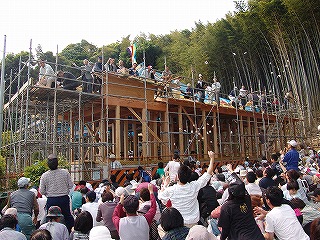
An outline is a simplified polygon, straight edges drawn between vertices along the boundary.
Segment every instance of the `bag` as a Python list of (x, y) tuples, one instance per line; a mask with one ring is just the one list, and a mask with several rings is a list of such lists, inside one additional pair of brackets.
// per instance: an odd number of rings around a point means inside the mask
[(151, 182), (151, 176), (145, 171), (141, 171), (140, 174), (143, 181), (144, 182)]

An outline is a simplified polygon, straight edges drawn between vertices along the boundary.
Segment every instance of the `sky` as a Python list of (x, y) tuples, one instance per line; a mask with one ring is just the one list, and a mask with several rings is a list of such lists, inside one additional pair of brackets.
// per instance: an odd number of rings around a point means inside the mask
[(156, 35), (167, 34), (175, 30), (192, 29), (198, 21), (205, 23), (209, 22), (213, 23), (224, 17), (226, 13), (234, 11), (234, 5), (233, 0), (200, 0), (196, 1), (188, 0), (162, 0), (158, 1), (146, 0), (113, 0), (86, 0), (7, 0), (1, 2), (0, 25), (0, 59), (2, 58), (4, 46), (4, 35), (6, 35), (6, 53), (18, 53), (21, 51), (29, 51), (30, 41), (32, 38), (32, 50), (40, 43), (44, 52), (51, 51), (54, 53), (59, 52), (69, 44), (73, 43), (77, 43), (84, 39), (98, 47), (119, 41), (124, 37), (130, 35), (131, 40), (141, 33), (147, 34), (151, 33)]

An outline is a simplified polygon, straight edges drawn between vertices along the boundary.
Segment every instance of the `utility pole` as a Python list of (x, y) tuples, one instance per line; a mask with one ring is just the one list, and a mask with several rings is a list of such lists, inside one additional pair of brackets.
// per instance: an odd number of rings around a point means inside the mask
[(0, 149), (2, 146), (2, 141), (3, 123), (3, 115), (4, 99), (5, 81), (5, 64), (6, 46), (6, 35), (4, 35), (4, 46), (2, 62), (1, 75), (0, 92)]

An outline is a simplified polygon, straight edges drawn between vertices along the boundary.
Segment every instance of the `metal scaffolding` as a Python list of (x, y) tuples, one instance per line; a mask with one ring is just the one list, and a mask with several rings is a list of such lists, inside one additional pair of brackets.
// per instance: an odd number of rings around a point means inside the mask
[[(269, 109), (262, 111), (235, 108), (223, 102), (218, 106), (215, 101), (200, 104), (195, 97), (187, 99), (177, 83), (171, 80), (166, 83), (143, 77), (134, 77), (117, 73), (105, 72), (97, 75), (102, 78), (101, 93), (92, 93), (82, 92), (81, 87), (76, 90), (68, 90), (56, 87), (50, 88), (36, 85), (29, 73), (26, 79), (22, 79), (23, 84), (13, 96), (10, 92), (10, 86), (16, 81), (20, 81), (20, 75), (11, 81), (6, 90), (8, 99), (3, 108), (4, 116), (2, 152), (6, 156), (8, 173), (21, 173), (25, 167), (33, 164), (35, 153), (41, 160), (54, 151), (70, 163), (74, 180), (87, 179), (99, 179), (107, 176), (110, 171), (110, 165), (107, 158), (113, 152), (124, 167), (140, 165), (150, 166), (160, 161), (168, 161), (174, 151), (179, 151), (182, 157), (187, 157), (193, 149), (201, 160), (207, 159), (207, 150), (214, 150), (218, 161), (229, 161), (247, 158), (256, 159), (279, 150), (285, 146), (288, 140), (293, 139), (303, 142), (305, 138), (302, 129), (303, 120), (297, 115), (293, 106), (289, 108)], [(55, 69), (63, 69), (67, 71), (69, 67), (60, 65), (58, 58), (55, 63), (47, 63), (55, 66)], [(176, 76), (172, 78), (185, 81), (194, 81)], [(32, 67), (30, 54), (28, 68)], [(158, 91), (164, 91), (158, 96)]]

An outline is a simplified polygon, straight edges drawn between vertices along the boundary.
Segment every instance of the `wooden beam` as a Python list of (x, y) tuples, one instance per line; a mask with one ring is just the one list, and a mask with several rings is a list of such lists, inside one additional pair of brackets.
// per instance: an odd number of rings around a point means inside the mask
[(120, 105), (117, 105), (116, 107), (115, 116), (116, 114), (115, 127), (115, 141), (116, 145), (115, 150), (116, 157), (118, 158), (120, 157), (121, 149), (121, 135), (120, 137), (121, 129), (121, 124), (120, 120), (121, 116), (121, 112), (120, 114), (121, 109)]
[(202, 141), (203, 143), (204, 155), (206, 155), (208, 151), (208, 146), (207, 131), (206, 113), (206, 111), (204, 110), (202, 110), (202, 125), (203, 131), (202, 129), (203, 135), (203, 139), (202, 137), (203, 141)]
[(184, 143), (183, 126), (183, 121), (182, 110), (182, 106), (179, 106), (178, 111), (178, 119), (179, 135), (179, 147), (180, 153), (184, 153)]
[(217, 113), (215, 112), (213, 112), (213, 139), (214, 147), (215, 157), (218, 157), (219, 152), (218, 141), (218, 132), (217, 127), (218, 123), (217, 118)]
[[(135, 110), (130, 107), (127, 108), (130, 110), (130, 111), (141, 123), (146, 125), (146, 122), (143, 122), (143, 121), (139, 115), (137, 114)], [(152, 129), (148, 126), (147, 125), (148, 130), (157, 141), (162, 142), (162, 141)]]

